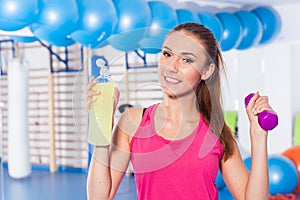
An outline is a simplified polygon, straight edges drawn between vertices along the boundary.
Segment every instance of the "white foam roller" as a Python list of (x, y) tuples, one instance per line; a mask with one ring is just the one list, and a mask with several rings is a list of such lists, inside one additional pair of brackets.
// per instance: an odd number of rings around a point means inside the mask
[(8, 171), (10, 176), (14, 178), (23, 178), (27, 176), (31, 173), (31, 167), (29, 149), (28, 117), (28, 92), (29, 79), (28, 64), (25, 59), (18, 58), (14, 58), (9, 62), (8, 69), (8, 123)]

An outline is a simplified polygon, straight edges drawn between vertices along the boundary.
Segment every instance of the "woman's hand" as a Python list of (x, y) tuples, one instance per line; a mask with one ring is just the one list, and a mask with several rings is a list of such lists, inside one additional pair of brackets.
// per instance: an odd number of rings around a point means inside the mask
[(87, 109), (88, 113), (90, 113), (91, 105), (96, 101), (96, 97), (94, 97), (98, 95), (101, 93), (95, 90), (93, 90), (93, 88), (97, 83), (97, 82), (93, 76), (92, 76), (89, 81), (87, 88)]
[[(96, 100), (96, 96), (101, 94), (99, 93), (101, 92), (94, 90), (93, 91), (94, 86), (98, 83), (97, 82), (93, 76), (92, 76), (89, 81), (89, 83), (87, 87), (87, 110), (89, 114), (90, 112), (91, 106)], [(119, 97), (120, 95), (119, 91), (117, 87), (115, 87), (114, 92), (114, 105), (113, 112), (114, 114), (119, 101)]]
[(251, 136), (254, 136), (258, 134), (267, 134), (267, 130), (262, 129), (259, 124), (258, 121), (258, 114), (264, 111), (265, 110), (269, 110), (273, 111), (272, 107), (269, 105), (267, 96), (259, 96), (259, 94), (260, 93), (256, 92), (249, 102), (246, 108), (247, 113), (250, 123), (250, 132)]

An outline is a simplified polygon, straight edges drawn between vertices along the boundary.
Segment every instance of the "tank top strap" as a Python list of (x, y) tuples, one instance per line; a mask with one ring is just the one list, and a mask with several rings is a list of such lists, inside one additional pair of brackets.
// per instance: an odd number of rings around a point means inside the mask
[(143, 112), (142, 121), (141, 119), (140, 127), (142, 127), (146, 126), (151, 125), (151, 123), (154, 118), (155, 111), (157, 107), (160, 104), (154, 104), (146, 108)]

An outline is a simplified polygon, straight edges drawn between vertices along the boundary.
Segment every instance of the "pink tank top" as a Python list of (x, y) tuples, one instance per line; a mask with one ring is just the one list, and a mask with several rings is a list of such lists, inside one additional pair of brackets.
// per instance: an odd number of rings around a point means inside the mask
[(209, 127), (200, 116), (199, 124), (195, 131), (185, 138), (177, 140), (168, 140), (160, 136), (156, 133), (153, 120), (155, 111), (158, 105), (156, 104), (151, 106), (146, 110), (139, 127), (132, 139), (130, 143), (131, 155), (131, 160), (133, 167), (137, 191), (137, 199), (142, 200), (197, 200), (201, 199), (206, 200), (213, 200), (218, 199), (218, 194), (215, 182), (216, 177), (218, 172), (220, 159), (222, 158), (223, 152), (222, 146), (215, 134), (210, 131)]

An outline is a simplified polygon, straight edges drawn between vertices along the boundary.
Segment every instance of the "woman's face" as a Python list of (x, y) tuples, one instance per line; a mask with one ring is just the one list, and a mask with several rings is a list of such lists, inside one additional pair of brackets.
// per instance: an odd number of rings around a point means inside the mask
[(188, 35), (183, 32), (179, 32), (175, 31), (168, 35), (164, 42), (160, 59), (159, 64), (159, 79), (163, 92), (167, 95), (171, 97), (179, 97), (183, 95), (189, 94), (194, 91), (201, 80), (203, 72), (205, 72), (206, 52), (202, 44), (197, 39), (190, 35)]

